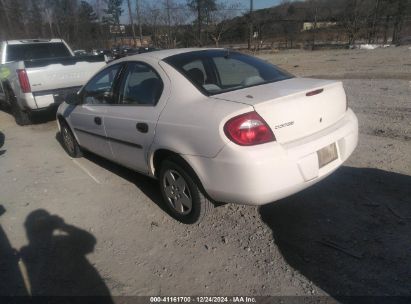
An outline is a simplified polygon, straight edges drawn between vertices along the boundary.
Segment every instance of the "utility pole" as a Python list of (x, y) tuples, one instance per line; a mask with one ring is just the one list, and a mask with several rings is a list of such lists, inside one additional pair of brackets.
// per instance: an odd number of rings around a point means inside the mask
[(171, 48), (171, 43), (172, 39), (171, 34), (171, 20), (170, 9), (170, 5), (169, 0), (166, 0), (167, 18), (167, 36), (168, 34), (167, 40), (167, 44), (168, 48)]
[(249, 21), (249, 29), (248, 46), (249, 51), (251, 48), (253, 36), (253, 15), (252, 17), (253, 11), (253, 0), (250, 0), (250, 4)]
[(136, 7), (138, 22), (139, 34), (140, 44), (142, 47), (143, 43), (142, 27), (141, 16), (141, 0), (136, 0)]
[(136, 38), (135, 34), (134, 23), (132, 13), (130, 0), (127, 0), (129, 16), (131, 29), (132, 29), (132, 35), (133, 39), (134, 47), (136, 46)]

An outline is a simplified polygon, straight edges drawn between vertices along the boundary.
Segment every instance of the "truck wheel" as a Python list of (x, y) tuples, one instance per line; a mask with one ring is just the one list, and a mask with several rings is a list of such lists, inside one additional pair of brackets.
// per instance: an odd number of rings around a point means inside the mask
[(163, 199), (171, 215), (180, 222), (187, 224), (193, 224), (200, 223), (208, 212), (212, 209), (213, 205), (207, 197), (202, 192), (199, 186), (193, 177), (189, 174), (184, 165), (169, 159), (162, 161), (159, 177), (160, 186)]
[(30, 125), (32, 123), (31, 118), (31, 116), (29, 112), (26, 112), (21, 109), (17, 103), (18, 102), (14, 99), (13, 98), (10, 102), (11, 106), (11, 112), (15, 119), (16, 123), (20, 126)]
[(61, 129), (60, 133), (63, 146), (63, 147), (69, 155), (73, 158), (77, 158), (82, 157), (82, 152), (80, 147), (70, 128), (66, 122), (62, 120), (61, 119), (60, 126), (61, 124)]

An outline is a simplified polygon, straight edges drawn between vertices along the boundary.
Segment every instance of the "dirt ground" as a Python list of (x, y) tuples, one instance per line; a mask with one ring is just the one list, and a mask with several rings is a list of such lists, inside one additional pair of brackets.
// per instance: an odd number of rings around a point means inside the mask
[[(411, 49), (401, 47), (369, 51), (358, 50), (318, 51), (313, 52), (293, 51), (260, 55), (299, 76), (311, 76), (343, 80), (351, 106), (358, 116), (360, 125), (359, 145), (349, 160), (328, 179), (304, 191), (275, 203), (260, 207), (226, 205), (216, 208), (201, 225), (189, 226), (176, 222), (164, 212), (156, 182), (90, 154), (81, 159), (73, 160), (68, 157), (56, 138), (56, 122), (43, 117), (39, 124), (18, 128), (9, 114), (0, 111), (0, 203), (6, 210), (0, 219), (0, 294), (25, 294), (23, 280), (17, 267), (18, 254), (11, 252), (11, 247), (19, 251), (21, 256), (31, 263), (27, 270), (32, 294), (168, 295), (330, 295), (335, 298), (341, 295), (411, 295)], [(44, 217), (46, 228), (40, 231), (32, 225), (33, 219)]]

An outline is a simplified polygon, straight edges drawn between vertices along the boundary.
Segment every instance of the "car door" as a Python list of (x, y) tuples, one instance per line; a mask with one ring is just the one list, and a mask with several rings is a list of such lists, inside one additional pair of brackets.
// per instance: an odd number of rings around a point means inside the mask
[(148, 173), (147, 158), (148, 150), (153, 141), (155, 133), (155, 128), (160, 114), (168, 97), (169, 86), (163, 71), (155, 68), (147, 63), (138, 61), (140, 62), (128, 62), (126, 70), (122, 75), (119, 87), (118, 100), (117, 104), (111, 107), (105, 116), (105, 123), (107, 135), (109, 138), (115, 161), (125, 166), (144, 173)]
[(111, 151), (104, 124), (104, 116), (110, 106), (115, 101), (113, 90), (117, 79), (123, 65), (117, 64), (108, 67), (94, 76), (80, 92), (81, 104), (75, 107), (70, 114), (70, 121), (79, 141), (79, 143), (83, 148), (107, 158), (112, 159), (113, 155)]

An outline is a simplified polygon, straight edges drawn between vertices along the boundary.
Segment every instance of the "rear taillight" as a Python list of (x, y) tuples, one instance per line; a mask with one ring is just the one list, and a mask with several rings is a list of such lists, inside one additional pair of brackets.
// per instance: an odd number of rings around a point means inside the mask
[(250, 112), (235, 117), (226, 122), (224, 127), (224, 131), (226, 135), (230, 140), (239, 145), (245, 146), (249, 146), (261, 144), (273, 141), (275, 141), (275, 137), (272, 131), (262, 117), (255, 112)]
[(16, 71), (17, 73), (21, 89), (23, 93), (30, 93), (31, 91), (30, 83), (28, 78), (27, 73), (25, 69), (19, 69)]

